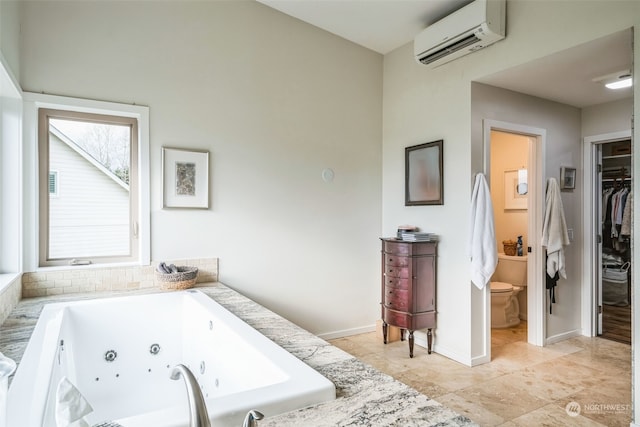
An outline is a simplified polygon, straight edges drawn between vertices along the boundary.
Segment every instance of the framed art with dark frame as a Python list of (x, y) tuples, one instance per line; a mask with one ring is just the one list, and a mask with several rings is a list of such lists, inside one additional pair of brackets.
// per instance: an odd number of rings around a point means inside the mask
[(430, 142), (405, 148), (405, 206), (422, 205), (443, 205), (443, 140)]
[(561, 190), (574, 190), (576, 183), (576, 168), (566, 167), (561, 167), (560, 176), (560, 186)]
[(207, 209), (209, 205), (209, 153), (204, 151), (162, 147), (163, 204), (163, 208), (180, 208)]

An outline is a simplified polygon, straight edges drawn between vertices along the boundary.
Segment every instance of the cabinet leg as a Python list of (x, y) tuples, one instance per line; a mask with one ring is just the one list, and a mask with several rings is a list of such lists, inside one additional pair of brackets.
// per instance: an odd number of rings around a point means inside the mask
[(428, 350), (428, 354), (431, 354), (432, 350), (432, 330), (430, 327), (427, 332), (427, 338)]
[(409, 335), (408, 339), (409, 345), (409, 350), (410, 358), (413, 358), (414, 339), (414, 334), (413, 330), (409, 330)]
[(387, 337), (388, 325), (387, 323), (383, 321), (382, 325), (383, 341), (384, 344), (387, 344)]
[(405, 329), (400, 329), (400, 337), (401, 341), (404, 341), (405, 339)]

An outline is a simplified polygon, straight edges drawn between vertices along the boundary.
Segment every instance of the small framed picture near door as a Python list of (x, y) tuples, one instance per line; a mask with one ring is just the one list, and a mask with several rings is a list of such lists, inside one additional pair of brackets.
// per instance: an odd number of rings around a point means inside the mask
[(519, 194), (518, 187), (518, 170), (509, 170), (504, 172), (504, 210), (526, 210), (528, 207), (528, 199), (526, 194)]
[(576, 181), (576, 168), (566, 167), (561, 167), (560, 176), (560, 186), (561, 190), (574, 190)]
[(405, 206), (420, 205), (443, 205), (443, 140), (436, 141), (408, 147), (405, 148)]
[(207, 209), (209, 205), (209, 152), (203, 151), (163, 147), (162, 152), (163, 201), (163, 208), (184, 208)]

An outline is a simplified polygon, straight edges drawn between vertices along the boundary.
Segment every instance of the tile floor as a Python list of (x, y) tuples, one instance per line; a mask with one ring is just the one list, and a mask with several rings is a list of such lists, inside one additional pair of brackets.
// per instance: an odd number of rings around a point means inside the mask
[[(631, 349), (629, 345), (600, 338), (577, 337), (542, 348), (530, 345), (526, 341), (526, 322), (521, 327), (492, 331), (492, 363), (470, 368), (435, 353), (428, 355), (426, 349), (416, 345), (413, 359), (409, 359), (407, 342), (398, 341), (384, 345), (380, 336), (374, 332), (332, 340), (331, 343), (445, 405), (470, 418), (482, 426), (527, 427), (536, 426), (629, 426), (631, 419)], [(573, 410), (567, 411), (569, 405)]]

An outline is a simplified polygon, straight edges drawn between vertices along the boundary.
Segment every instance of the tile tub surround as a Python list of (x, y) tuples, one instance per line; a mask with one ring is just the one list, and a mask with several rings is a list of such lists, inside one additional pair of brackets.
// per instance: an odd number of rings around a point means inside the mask
[(2, 324), (21, 299), (21, 282), (20, 277), (16, 277), (9, 283), (0, 291), (0, 324)]
[[(325, 376), (336, 385), (337, 400), (263, 419), (259, 424), (264, 427), (335, 426), (476, 426), (469, 418), (460, 415), (404, 384), (360, 361), (353, 356), (315, 336), (220, 283), (199, 284), (198, 288), (241, 319)], [(90, 294), (61, 295), (23, 299), (0, 328), (0, 351), (19, 362), (42, 308), (46, 303), (113, 296), (119, 292), (105, 292)], [(134, 294), (160, 292), (156, 289), (142, 289), (118, 293)]]
[[(143, 289), (156, 287), (155, 270), (160, 261), (154, 261), (148, 266), (107, 267), (103, 268), (91, 267), (71, 267), (65, 270), (57, 269), (44, 269), (40, 271), (25, 273), (22, 279), (22, 296), (25, 298), (78, 293), (112, 291)], [(164, 261), (169, 264), (193, 266), (198, 268), (198, 283), (218, 282), (218, 258), (199, 258), (197, 259), (185, 259)]]

